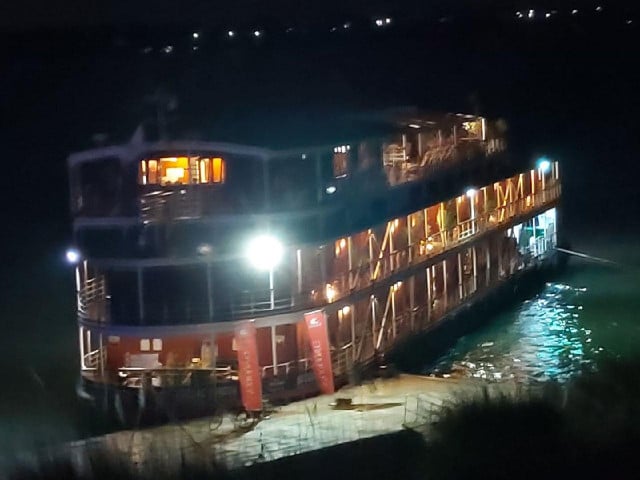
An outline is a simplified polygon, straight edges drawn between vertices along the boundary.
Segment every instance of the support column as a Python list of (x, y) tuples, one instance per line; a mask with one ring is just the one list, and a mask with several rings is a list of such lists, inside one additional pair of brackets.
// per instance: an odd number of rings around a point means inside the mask
[(411, 215), (406, 216), (407, 231), (407, 235), (408, 255), (408, 261), (410, 265), (412, 262), (413, 255), (412, 236), (411, 234), (412, 230), (411, 219)]
[(427, 298), (427, 323), (429, 324), (431, 320), (432, 312), (433, 298), (433, 277), (432, 272), (433, 266), (431, 266), (426, 269), (426, 276)]
[(424, 237), (425, 241), (427, 241), (429, 236), (428, 219), (427, 207), (423, 210), (424, 216)]
[(486, 263), (486, 286), (490, 286), (491, 280), (491, 243), (490, 239), (485, 243)]
[(137, 280), (138, 300), (139, 314), (140, 324), (144, 324), (145, 311), (144, 310), (144, 304), (143, 287), (144, 289), (143, 280), (143, 271), (141, 267), (137, 267)]
[(376, 318), (375, 299), (375, 295), (371, 295), (370, 300), (370, 307), (372, 319), (372, 332), (371, 330), (372, 337), (372, 341), (374, 352), (376, 349), (376, 340), (375, 336), (376, 326)]
[(272, 358), (272, 363), (274, 376), (276, 376), (278, 372), (277, 357), (277, 351), (276, 332), (276, 328), (273, 324), (270, 328), (271, 328), (271, 336)]
[(443, 312), (448, 310), (448, 290), (447, 261), (446, 259), (442, 261), (443, 271), (443, 297), (444, 295), (443, 304)]
[(355, 362), (356, 358), (356, 350), (355, 346), (356, 344), (355, 321), (355, 317), (356, 313), (355, 308), (355, 304), (351, 304), (350, 319), (351, 333), (352, 355), (352, 361)]
[(458, 281), (459, 297), (461, 301), (464, 297), (463, 278), (461, 254), (459, 253), (457, 254), (458, 270)]
[(301, 249), (297, 249), (296, 252), (297, 275), (297, 293), (300, 294), (302, 293), (302, 264)]
[(410, 319), (410, 330), (414, 332), (415, 316), (415, 290), (414, 292), (415, 286), (415, 276), (411, 276), (408, 281), (409, 295)]
[(473, 270), (473, 284), (474, 292), (476, 292), (478, 288), (477, 281), (477, 257), (476, 246), (473, 246), (472, 249)]
[(105, 369), (103, 351), (104, 346), (103, 343), (103, 334), (104, 333), (100, 332), (99, 337), (99, 362), (100, 376), (104, 378)]
[(395, 302), (396, 284), (394, 284), (391, 288), (391, 299), (390, 297), (391, 305), (392, 327), (393, 338), (395, 339), (397, 335), (396, 315)]
[(369, 229), (368, 232), (369, 257), (369, 261), (370, 277), (371, 281), (375, 280), (374, 279), (373, 252), (373, 237), (371, 229)]
[(347, 277), (349, 290), (353, 289), (355, 286), (352, 281), (353, 266), (352, 251), (352, 237), (348, 235), (347, 240), (347, 248), (348, 264), (348, 268)]
[(80, 358), (81, 370), (85, 370), (86, 366), (84, 362), (85, 357), (84, 338), (84, 327), (80, 325), (79, 330), (79, 348)]
[(389, 259), (390, 269), (392, 273), (394, 270), (394, 253), (393, 238), (395, 231), (395, 220), (392, 220), (391, 223), (390, 227), (388, 228), (389, 234)]

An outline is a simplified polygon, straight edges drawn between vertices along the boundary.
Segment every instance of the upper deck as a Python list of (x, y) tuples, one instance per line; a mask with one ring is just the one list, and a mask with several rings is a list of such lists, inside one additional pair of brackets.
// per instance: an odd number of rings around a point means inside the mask
[[(333, 143), (307, 148), (280, 149), (195, 141), (134, 142), (72, 154), (68, 159), (71, 181), (71, 207), (77, 240), (86, 251), (93, 248), (93, 232), (102, 237), (109, 231), (122, 238), (122, 229), (135, 229), (155, 232), (167, 228), (192, 231), (223, 225), (227, 233), (278, 222), (289, 232), (303, 232), (311, 237), (321, 238), (343, 233), (330, 228), (352, 229), (383, 220), (375, 215), (397, 215), (414, 208), (410, 201), (421, 194), (432, 195), (440, 191), (445, 197), (454, 193), (441, 191), (443, 182), (453, 189), (466, 188), (469, 183), (487, 183), (492, 167), (504, 166), (505, 139), (502, 125), (477, 116), (457, 114), (429, 116), (402, 113), (369, 120), (366, 127), (355, 133), (349, 131), (337, 132)], [(166, 255), (167, 245), (156, 246), (153, 255)], [(416, 191), (414, 187), (429, 183), (441, 185)], [(361, 207), (366, 203), (375, 206), (373, 213)]]

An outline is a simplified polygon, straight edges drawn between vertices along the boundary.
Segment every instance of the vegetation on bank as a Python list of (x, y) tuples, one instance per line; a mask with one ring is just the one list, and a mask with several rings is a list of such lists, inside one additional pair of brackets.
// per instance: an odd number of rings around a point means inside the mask
[(102, 454), (88, 455), (88, 474), (80, 476), (69, 461), (56, 461), (40, 458), (36, 466), (23, 464), (10, 478), (19, 479), (52, 479), (65, 478), (110, 479), (170, 478), (197, 479), (294, 478), (315, 479), (358, 478), (447, 479), (485, 478), (500, 479), (527, 478), (638, 478), (640, 474), (640, 382), (637, 377), (640, 367), (640, 360), (633, 362), (608, 362), (601, 364), (597, 372), (586, 373), (564, 386), (548, 382), (539, 390), (528, 390), (515, 396), (490, 396), (486, 394), (474, 398), (460, 399), (436, 412), (434, 424), (426, 425), (423, 432), (410, 431), (364, 440), (229, 472), (221, 466), (204, 461), (198, 464), (185, 460), (172, 473), (159, 464), (138, 472), (121, 459)]

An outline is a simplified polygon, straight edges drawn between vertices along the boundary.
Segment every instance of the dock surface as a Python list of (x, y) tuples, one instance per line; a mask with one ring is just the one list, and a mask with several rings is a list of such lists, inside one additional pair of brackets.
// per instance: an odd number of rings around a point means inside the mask
[(67, 444), (74, 462), (81, 471), (84, 467), (88, 451), (99, 448), (142, 469), (148, 464), (157, 468), (160, 463), (170, 470), (187, 462), (216, 462), (228, 469), (234, 469), (379, 435), (397, 432), (405, 428), (427, 428), (433, 413), (442, 405), (462, 397), (480, 394), (484, 389), (506, 393), (514, 390), (514, 383), (490, 384), (470, 379), (446, 379), (409, 375), (402, 375), (389, 379), (379, 379), (363, 385), (346, 387), (331, 395), (318, 396), (279, 407), (269, 415), (250, 427), (239, 427), (231, 415), (224, 416), (221, 424), (209, 418), (141, 430), (128, 430)]

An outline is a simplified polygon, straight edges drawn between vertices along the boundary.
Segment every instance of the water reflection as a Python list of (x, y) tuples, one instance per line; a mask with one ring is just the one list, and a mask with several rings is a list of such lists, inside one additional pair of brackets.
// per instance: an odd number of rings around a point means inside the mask
[(552, 379), (563, 381), (591, 366), (602, 349), (595, 345), (591, 337), (591, 330), (581, 326), (582, 300), (587, 288), (575, 288), (561, 283), (549, 283), (538, 296), (525, 302), (515, 311), (503, 315), (488, 328), (460, 339), (455, 346), (430, 369), (429, 373), (448, 376), (465, 376), (497, 381), (512, 379), (528, 382), (546, 381)]

